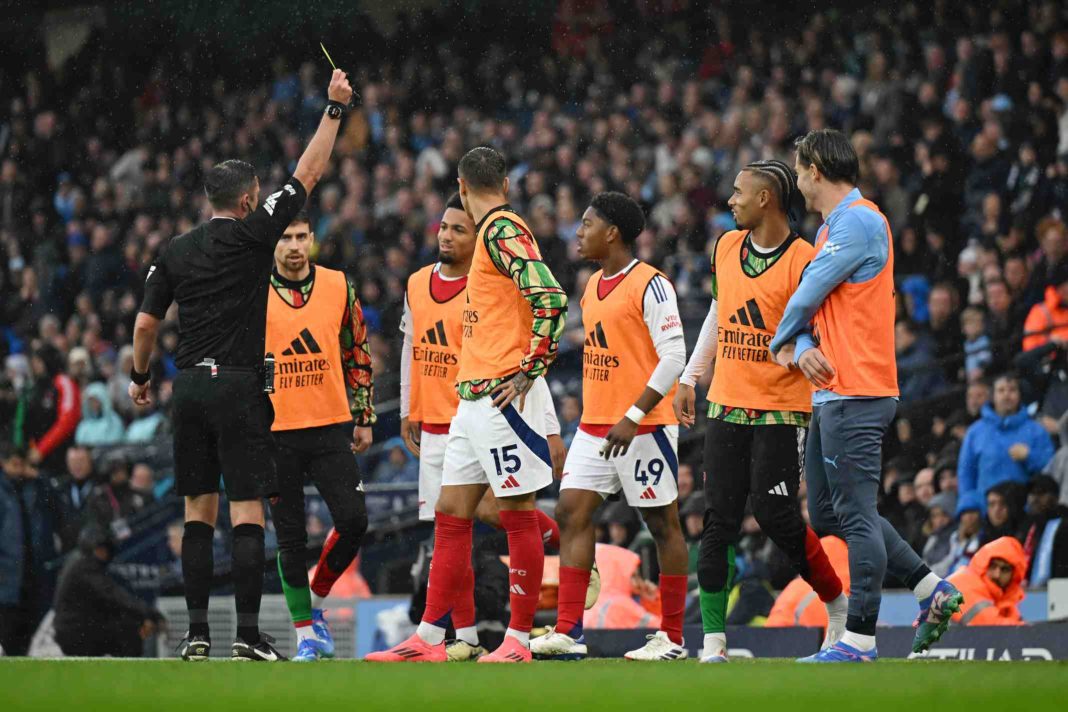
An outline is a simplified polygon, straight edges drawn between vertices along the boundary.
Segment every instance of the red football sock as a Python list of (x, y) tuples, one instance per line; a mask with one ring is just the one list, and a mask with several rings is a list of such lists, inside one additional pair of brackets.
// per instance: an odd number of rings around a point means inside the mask
[(535, 510), (538, 516), (538, 523), (545, 546), (554, 549), (559, 549), (560, 543), (560, 532), (559, 527), (556, 521), (540, 510)]
[(331, 550), (338, 540), (339, 536), (338, 532), (332, 528), (323, 546), (316, 570), (310, 585), (312, 593), (323, 598), (329, 595), (333, 585), (343, 572), (339, 571), (331, 571), (327, 563), (327, 557)]
[(453, 625), (455, 629), (471, 627), (475, 625), (474, 582), (474, 575), (473, 568), (468, 564), (461, 591), (457, 595), (451, 616)]
[(586, 592), (588, 587), (591, 574), (590, 570), (573, 567), (561, 566), (559, 570), (560, 581), (558, 597), (558, 613), (556, 630), (575, 639), (579, 638), (583, 633), (583, 620)]
[(659, 579), (661, 602), (661, 630), (667, 634), (671, 641), (679, 645), (683, 644), (682, 628), (686, 601), (688, 579), (687, 575), (673, 575), (661, 574)]
[(843, 587), (828, 558), (816, 533), (808, 526), (806, 533), (806, 557), (808, 565), (808, 575), (803, 578), (810, 584), (821, 600), (825, 603), (832, 601), (842, 594)]
[(447, 627), (448, 617), (463, 589), (466, 573), (470, 569), (473, 521), (437, 513), (435, 528), (435, 543), (429, 577), (426, 604), (422, 621), (442, 628)]
[(530, 632), (539, 598), (544, 565), (544, 548), (537, 513), (532, 510), (520, 511), (500, 510), (500, 520), (507, 533), (510, 559), (509, 575), (511, 616), (508, 627), (519, 632)]

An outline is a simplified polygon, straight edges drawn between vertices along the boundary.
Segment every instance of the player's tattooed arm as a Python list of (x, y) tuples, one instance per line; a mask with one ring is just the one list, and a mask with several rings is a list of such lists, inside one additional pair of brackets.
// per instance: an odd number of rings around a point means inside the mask
[(548, 266), (543, 262), (537, 245), (530, 234), (508, 218), (498, 218), (486, 233), (486, 244), (489, 254), (495, 265), (502, 273), (510, 277), (530, 306), (533, 318), (529, 352), (518, 367), (531, 380), (544, 374), (556, 356), (559, 342), (565, 328), (567, 305), (567, 296)]
[(367, 428), (373, 425), (377, 418), (374, 408), (374, 386), (370, 352), (367, 340), (367, 330), (361, 303), (356, 295), (353, 284), (347, 283), (347, 301), (339, 337), (344, 375), (348, 388), (352, 391), (353, 401), (352, 413), (357, 426)]

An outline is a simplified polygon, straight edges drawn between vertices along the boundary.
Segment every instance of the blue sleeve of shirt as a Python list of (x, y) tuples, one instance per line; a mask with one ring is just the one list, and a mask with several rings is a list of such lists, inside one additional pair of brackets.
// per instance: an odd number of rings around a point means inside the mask
[(958, 464), (958, 487), (961, 494), (978, 490), (978, 462), (979, 454), (976, 445), (977, 434), (975, 424), (967, 430), (959, 455)]
[(1029, 474), (1036, 474), (1042, 471), (1053, 457), (1054, 451), (1052, 440), (1049, 435), (1039, 423), (1032, 421), (1030, 451), (1026, 464)]
[[(789, 301), (770, 346), (771, 351), (775, 353), (807, 326), (827, 296), (840, 284), (846, 281), (864, 281), (878, 274), (888, 257), (885, 229), (879, 216), (869, 210), (848, 210), (837, 216), (830, 228), (826, 242), (805, 270), (800, 285)], [(879, 221), (879, 230), (874, 230), (869, 215)]]

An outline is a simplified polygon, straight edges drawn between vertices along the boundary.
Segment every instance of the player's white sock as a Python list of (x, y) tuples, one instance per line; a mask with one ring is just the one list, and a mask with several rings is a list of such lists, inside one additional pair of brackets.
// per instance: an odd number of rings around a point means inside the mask
[(506, 636), (511, 636), (516, 639), (522, 644), (527, 647), (529, 647), (529, 640), (530, 636), (529, 632), (524, 632), (518, 631), (509, 627), (506, 631)]
[(876, 637), (872, 635), (865, 635), (852, 632), (847, 630), (842, 637), (840, 642), (857, 650), (864, 651), (869, 651), (875, 648), (876, 644)]
[(298, 641), (306, 639), (317, 639), (313, 625), (305, 625), (295, 628)]
[(456, 631), (456, 638), (465, 642), (472, 646), (476, 646), (479, 644), (479, 640), (476, 626), (467, 626), (469, 627), (457, 628)]
[(326, 597), (321, 597), (316, 594), (312, 593), (312, 608), (317, 609), (323, 609), (325, 603)]
[(725, 633), (705, 633), (703, 640), (703, 648), (701, 656), (705, 657), (722, 653), (726, 653), (727, 648), (726, 643), (726, 637)]
[(932, 595), (936, 587), (942, 579), (933, 573), (928, 573), (917, 585), (913, 590), (914, 595), (919, 602)]
[(839, 641), (844, 633), (847, 618), (848, 608), (848, 599), (843, 592), (836, 598), (826, 604), (828, 616), (828, 625), (822, 648), (825, 648)]
[(444, 640), (446, 629), (423, 621), (419, 623), (416, 632), (419, 637), (430, 645), (436, 645), (441, 644)]

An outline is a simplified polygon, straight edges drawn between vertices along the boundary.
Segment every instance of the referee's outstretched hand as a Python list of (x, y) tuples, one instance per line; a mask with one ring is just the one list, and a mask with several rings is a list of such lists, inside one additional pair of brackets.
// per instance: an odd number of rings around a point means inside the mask
[(334, 69), (328, 89), (328, 97), (331, 101), (335, 101), (348, 106), (353, 94), (353, 90), (349, 82), (345, 72), (339, 69)]

